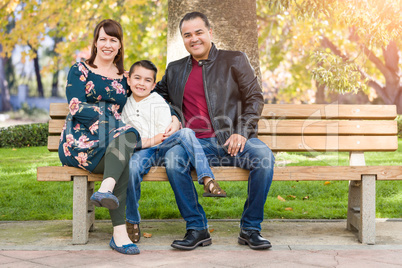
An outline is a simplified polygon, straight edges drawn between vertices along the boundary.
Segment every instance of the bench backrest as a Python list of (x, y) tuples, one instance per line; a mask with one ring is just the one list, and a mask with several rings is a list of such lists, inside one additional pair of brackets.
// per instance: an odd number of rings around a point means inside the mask
[[(309, 152), (318, 151), (322, 152), (337, 151), (359, 152), (372, 151), (395, 151), (398, 147), (396, 113), (396, 105), (340, 105), (336, 104), (320, 105), (265, 104), (259, 124), (258, 134), (260, 139), (266, 143), (273, 151), (302, 151)], [(49, 151), (57, 151), (61, 132), (68, 109), (67, 103), (51, 103), (50, 108), (50, 113), (48, 147)]]

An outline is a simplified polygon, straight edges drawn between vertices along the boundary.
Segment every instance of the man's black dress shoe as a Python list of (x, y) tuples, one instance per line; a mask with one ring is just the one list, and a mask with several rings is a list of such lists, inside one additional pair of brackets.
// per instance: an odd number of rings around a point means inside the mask
[(208, 229), (202, 230), (198, 230), (188, 229), (184, 237), (184, 240), (174, 240), (171, 246), (178, 249), (185, 250), (192, 250), (196, 248), (198, 246), (207, 246), (212, 244), (212, 241)]
[(268, 240), (263, 238), (258, 230), (245, 230), (241, 229), (238, 239), (238, 243), (242, 245), (247, 245), (252, 249), (267, 249), (272, 247), (271, 243)]

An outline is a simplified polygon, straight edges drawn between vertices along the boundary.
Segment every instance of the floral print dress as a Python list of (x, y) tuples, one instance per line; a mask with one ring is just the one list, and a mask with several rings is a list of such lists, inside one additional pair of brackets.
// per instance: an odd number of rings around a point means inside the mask
[(137, 140), (140, 140), (139, 134), (136, 129), (123, 123), (120, 116), (127, 99), (127, 90), (128, 86), (126, 78), (118, 79), (108, 78), (94, 73), (82, 62), (78, 62), (71, 67), (67, 79), (66, 94), (69, 105), (69, 112), (61, 134), (59, 148), (59, 157), (63, 165), (78, 167), (82, 168), (86, 170), (93, 171), (103, 157), (110, 142), (115, 138), (124, 133), (133, 132), (137, 135)]

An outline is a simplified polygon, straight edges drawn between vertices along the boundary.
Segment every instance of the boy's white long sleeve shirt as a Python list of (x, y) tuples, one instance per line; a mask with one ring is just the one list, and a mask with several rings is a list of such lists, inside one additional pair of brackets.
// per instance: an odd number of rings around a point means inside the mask
[(160, 133), (164, 133), (166, 129), (172, 121), (169, 105), (166, 102), (159, 94), (154, 92), (145, 98), (138, 102), (137, 103), (132, 95), (128, 98), (122, 112), (122, 119), (124, 123), (134, 127), (140, 134), (142, 138), (151, 138)]

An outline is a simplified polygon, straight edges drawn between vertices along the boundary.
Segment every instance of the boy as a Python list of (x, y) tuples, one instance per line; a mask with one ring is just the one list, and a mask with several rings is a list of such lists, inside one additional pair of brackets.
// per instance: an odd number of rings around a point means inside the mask
[(156, 92), (151, 93), (156, 84), (156, 77), (157, 69), (153, 63), (147, 60), (141, 60), (132, 65), (129, 72), (128, 83), (131, 91), (131, 95), (127, 100), (122, 112), (122, 118), (123, 122), (136, 128), (140, 134), (142, 143), (142, 150), (136, 151), (130, 159), (130, 178), (128, 188), (126, 215), (128, 232), (130, 237), (133, 242), (138, 242), (140, 237), (139, 222), (140, 224), (140, 216), (138, 210), (138, 202), (140, 198), (140, 183), (144, 175), (148, 173), (151, 167), (163, 163), (165, 154), (169, 149), (176, 145), (181, 145), (187, 153), (192, 165), (196, 170), (198, 181), (200, 184), (204, 184), (204, 192), (203, 196), (212, 197), (226, 197), (226, 192), (222, 190), (214, 179), (214, 176), (208, 162), (204, 152), (193, 131), (187, 128), (182, 129), (174, 133), (168, 137), (164, 136), (165, 131), (172, 120), (169, 106), (161, 96)]

